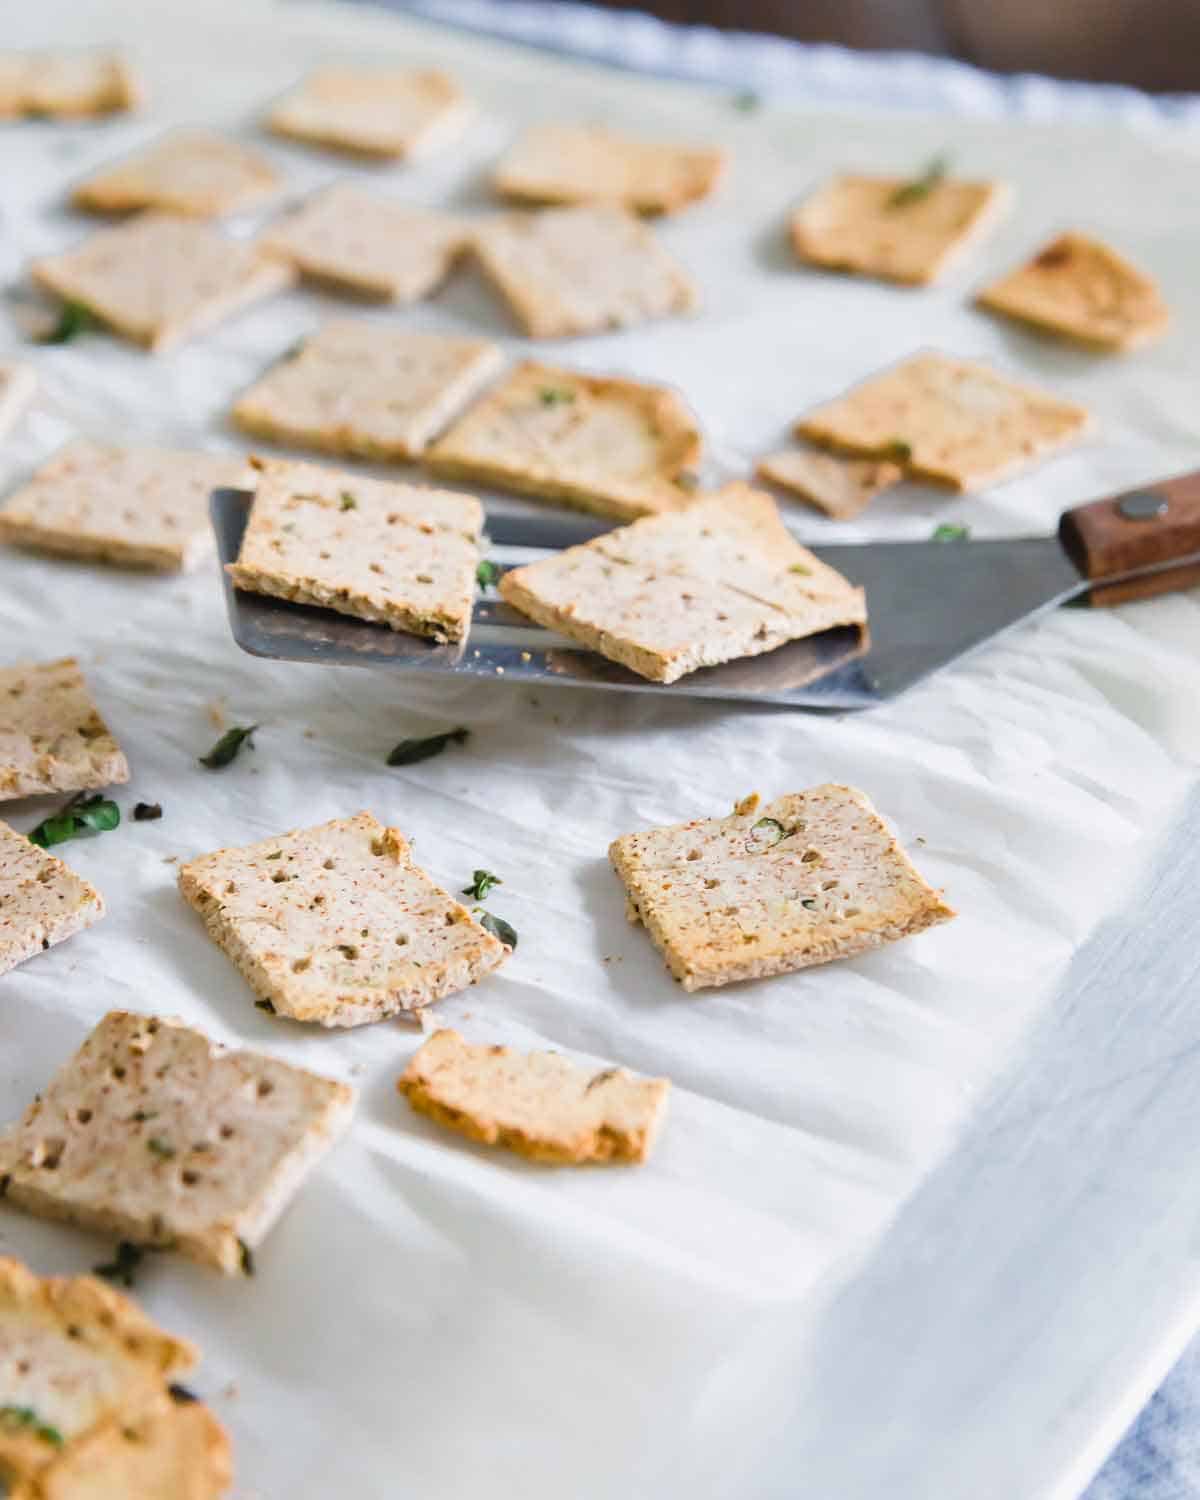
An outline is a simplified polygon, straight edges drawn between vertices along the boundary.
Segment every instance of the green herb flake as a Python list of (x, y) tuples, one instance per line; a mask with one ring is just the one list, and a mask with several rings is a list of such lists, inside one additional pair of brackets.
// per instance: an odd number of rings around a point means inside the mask
[(698, 490), (700, 482), (699, 475), (689, 470), (684, 470), (674, 476), (674, 485), (686, 493), (694, 493)]
[(254, 749), (252, 737), (260, 726), (256, 724), (248, 726), (235, 726), (226, 731), (206, 754), (199, 758), (199, 763), (209, 769), (218, 769), (226, 766), (236, 759), (245, 744)]
[(487, 870), (477, 869), (473, 873), (473, 879), (472, 884), (462, 890), (461, 894), (472, 897), (475, 901), (482, 901), (486, 899), (490, 891), (494, 886), (503, 884), (502, 879)]
[(172, 1159), (176, 1154), (176, 1150), (170, 1143), (159, 1137), (152, 1137), (147, 1139), (146, 1144), (149, 1151), (153, 1154), (163, 1159)]
[(518, 938), (516, 930), (505, 920), (477, 907), (475, 911), (481, 926), (513, 951), (517, 948)]
[(144, 1257), (144, 1249), (129, 1241), (121, 1240), (118, 1245), (112, 1262), (93, 1267), (93, 1274), (104, 1279), (119, 1282), (128, 1288), (133, 1288), (136, 1274)]
[(910, 444), (901, 439), (893, 439), (885, 447), (881, 455), (885, 459), (902, 464), (910, 462), (914, 453)]
[(47, 848), (67, 841), (85, 832), (99, 833), (113, 830), (120, 824), (120, 812), (117, 804), (99, 793), (89, 795), (78, 793), (58, 811), (36, 826), (28, 835), (31, 842), (40, 847)]
[(782, 823), (773, 818), (765, 817), (758, 820), (751, 829), (747, 844), (748, 851), (752, 853), (761, 853), (782, 841), (787, 835), (787, 831)]
[(817, 908), (817, 902), (815, 898), (808, 898), (802, 900), (800, 904), (805, 908), (811, 911), (815, 911)]
[(739, 112), (750, 113), (758, 110), (763, 102), (760, 94), (753, 90), (747, 89), (733, 95), (730, 102), (733, 108)]
[(905, 207), (924, 199), (939, 186), (946, 176), (950, 165), (948, 156), (942, 153), (931, 159), (919, 176), (899, 186), (887, 200), (887, 208), (894, 209)]
[(576, 398), (576, 392), (568, 388), (548, 387), (539, 388), (539, 399), (544, 406), (552, 407), (561, 404), (571, 404)]
[(24, 1431), (56, 1448), (62, 1448), (64, 1444), (63, 1435), (58, 1429), (42, 1422), (32, 1408), (13, 1405), (2, 1405), (0, 1409), (0, 1428), (13, 1432)]
[(811, 576), (812, 569), (806, 565), (797, 563), (792, 565), (788, 569), (789, 573), (805, 576)]
[(252, 1249), (245, 1241), (239, 1238), (238, 1242), (240, 1254), (240, 1266), (244, 1276), (251, 1277), (255, 1275), (255, 1263)]
[(936, 526), (931, 535), (930, 540), (937, 542), (954, 542), (968, 540), (971, 532), (967, 526), (943, 523)]
[(476, 567), (476, 580), (478, 587), (482, 590), (486, 590), (496, 584), (501, 575), (501, 570), (498, 564), (489, 560), (483, 560)]
[(78, 301), (68, 300), (61, 307), (57, 322), (45, 333), (38, 338), (35, 342), (48, 345), (68, 343), (80, 335), (93, 329), (97, 321), (88, 307)]
[(463, 744), (469, 736), (469, 730), (461, 727), (423, 738), (403, 739), (387, 755), (386, 764), (390, 766), (412, 765), (440, 755), (451, 743)]
[(342, 491), (340, 495), (340, 507), (342, 511), (355, 510), (358, 504), (356, 497), (351, 493), (347, 491)]

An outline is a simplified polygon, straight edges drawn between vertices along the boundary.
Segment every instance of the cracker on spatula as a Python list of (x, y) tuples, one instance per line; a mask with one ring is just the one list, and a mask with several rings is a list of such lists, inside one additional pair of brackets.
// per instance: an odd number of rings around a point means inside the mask
[(497, 287), (530, 337), (553, 338), (595, 333), (695, 310), (699, 302), (691, 279), (635, 216), (616, 204), (587, 204), (532, 213), (499, 215), (483, 224), (474, 235), (474, 250), (486, 275)]
[(172, 1250), (231, 1275), (252, 1270), (251, 1252), (261, 1243), (315, 1164), (349, 1123), (356, 1096), (351, 1087), (258, 1053), (225, 1049), (178, 1021), (115, 1010), (108, 1013), (17, 1122), (0, 1136), (0, 1172), (7, 1180), (6, 1201), (37, 1215), (112, 1234), (138, 1245)]
[(472, 233), (464, 221), (447, 214), (416, 207), (363, 190), (350, 182), (338, 182), (311, 195), (297, 210), (273, 224), (259, 240), (261, 248), (292, 263), (301, 274), (361, 296), (405, 303), (427, 296), (446, 279), (455, 261), (467, 248)]
[(793, 214), (790, 227), (793, 247), (800, 260), (829, 269), (852, 272), (907, 284), (928, 284), (943, 274), (998, 221), (1010, 198), (1006, 186), (994, 181), (968, 181), (932, 174), (909, 182), (899, 178), (856, 175), (837, 176), (813, 193)]
[(796, 425), (796, 432), (814, 442), (844, 452), (892, 460), (914, 475), (965, 490), (974, 490), (1001, 480), (1081, 438), (1093, 424), (1087, 409), (1001, 375), (981, 363), (958, 359), (933, 351), (923, 351), (864, 381), (845, 395), (808, 413)]
[(796, 449), (769, 455), (760, 460), (756, 468), (758, 476), (800, 497), (835, 520), (849, 520), (859, 515), (876, 496), (903, 479), (903, 469), (896, 463), (872, 459), (850, 459), (814, 450)]
[(317, 69), (268, 113), (267, 125), (276, 134), (323, 146), (371, 156), (402, 158), (423, 154), (458, 137), (474, 115), (473, 107), (452, 78), (437, 70), (361, 68), (331, 66)]
[(131, 68), (118, 54), (99, 51), (46, 50), (37, 52), (0, 52), (0, 120), (25, 116), (71, 118), (106, 115), (132, 109), (140, 102), (140, 88)]
[(32, 279), (65, 302), (78, 304), (116, 333), (159, 353), (222, 321), (245, 306), (290, 286), (296, 273), (285, 263), (195, 220), (153, 212), (97, 232), (71, 250), (32, 262)]
[(838, 626), (866, 626), (865, 595), (791, 538), (770, 496), (733, 484), (678, 513), (647, 518), (504, 574), (497, 586), (506, 601), (530, 618), (656, 682), (671, 682), (700, 667), (767, 652), (787, 642)]
[(544, 124), (527, 130), (506, 152), (493, 173), (493, 185), (501, 195), (533, 203), (617, 203), (636, 213), (651, 215), (672, 213), (713, 193), (726, 167), (726, 153), (719, 148), (634, 140), (601, 127)]
[(197, 1351), (159, 1328), (127, 1297), (91, 1276), (39, 1278), (15, 1260), (0, 1258), (0, 1472), (15, 1500), (210, 1500), (225, 1494), (233, 1478), (228, 1438), (210, 1410), (174, 1381), (196, 1365)]
[(181, 868), (179, 881), (182, 894), (203, 915), (210, 934), (241, 971), (254, 991), (278, 1014), (327, 1026), (352, 1026), (416, 1010), (477, 981), (508, 958), (510, 950), (482, 926), (463, 905), (437, 886), (414, 862), (403, 835), (365, 813), (198, 858)]
[(1079, 233), (1065, 233), (1041, 249), (1030, 261), (983, 289), (975, 299), (980, 306), (1038, 328), (1093, 347), (1116, 351), (1130, 350), (1159, 338), (1170, 325), (1170, 314), (1154, 280), (1102, 241)]
[(75, 873), (61, 860), (0, 820), (0, 975), (93, 924), (104, 915), (105, 905), (99, 892)]
[(194, 566), (212, 550), (212, 532), (208, 514), (209, 496), (216, 487), (248, 487), (250, 470), (245, 459), (235, 455), (150, 448), (124, 448), (77, 440), (54, 456), (0, 506), (0, 541), (74, 558), (91, 559), (121, 566), (173, 572)]
[(826, 783), (761, 806), (756, 794), (741, 801), (729, 817), (698, 820), (619, 837), (608, 853), (626, 888), (630, 921), (643, 923), (675, 978), (689, 991), (783, 973), (849, 956), (916, 933), (956, 914), (918, 873), (866, 796), (854, 788)]
[(278, 190), (282, 179), (273, 164), (262, 154), (225, 137), (207, 131), (177, 130), (162, 136), (130, 156), (95, 173), (74, 187), (71, 201), (78, 207), (102, 214), (123, 214), (148, 209), (201, 218), (220, 216), (249, 207)]
[(0, 669), (0, 800), (50, 792), (87, 790), (129, 781), (129, 770), (126, 758), (99, 712), (74, 657), (43, 663), (28, 663)]
[(236, 401), (232, 416), (240, 428), (260, 437), (330, 453), (382, 460), (409, 460), (417, 456), (504, 362), (500, 346), (483, 339), (419, 332), (361, 321), (337, 320), (325, 324), (296, 351), (284, 357)]
[(464, 639), (470, 626), (484, 518), (482, 506), (474, 497), (447, 491), (371, 479), (294, 461), (255, 459), (255, 497), (237, 560), (227, 568), (237, 587), (328, 609), (442, 641)]
[(510, 490), (623, 520), (684, 507), (694, 498), (694, 468), (700, 457), (703, 441), (695, 418), (677, 393), (665, 387), (525, 362), (514, 368), (464, 414), (426, 453), (426, 463), (437, 474)]
[(17, 363), (2, 363), (0, 367), (0, 439), (4, 438), (31, 402), (36, 392), (37, 382), (33, 369), (28, 365)]
[(483, 1144), (503, 1146), (530, 1160), (551, 1164), (632, 1163), (646, 1161), (666, 1110), (669, 1080), (636, 1078), (621, 1068), (584, 1069), (553, 1051), (520, 1053), (501, 1045), (468, 1044), (455, 1030), (443, 1029), (434, 1033), (411, 1058), (397, 1085), (414, 1110)]

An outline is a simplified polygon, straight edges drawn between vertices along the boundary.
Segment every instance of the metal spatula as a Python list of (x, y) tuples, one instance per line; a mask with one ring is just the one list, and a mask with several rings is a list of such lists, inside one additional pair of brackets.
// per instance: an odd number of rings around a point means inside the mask
[[(697, 671), (670, 685), (654, 683), (538, 627), (492, 595), (478, 599), (466, 645), (440, 645), (369, 622), (236, 590), (223, 572), (232, 634), (242, 650), (267, 658), (555, 684), (836, 709), (867, 707), (882, 702), (1015, 625), (1051, 607), (1088, 595), (1095, 604), (1122, 602), (1200, 583), (1200, 475), (1199, 471), (1070, 510), (1062, 517), (1057, 536), (1033, 539), (817, 546), (817, 556), (866, 589), (871, 639), (851, 627), (829, 631), (760, 655)], [(582, 518), (493, 514), (487, 519), (493, 552), (503, 570), (505, 549), (522, 548), (522, 560), (587, 540), (610, 528)], [(212, 494), (211, 510), (222, 566), (236, 559), (252, 498), (247, 491), (223, 489)]]

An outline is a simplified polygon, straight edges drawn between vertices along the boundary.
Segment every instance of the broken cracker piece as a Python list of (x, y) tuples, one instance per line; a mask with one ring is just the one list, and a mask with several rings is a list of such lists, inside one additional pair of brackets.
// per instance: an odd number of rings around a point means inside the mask
[(871, 459), (848, 459), (813, 450), (791, 450), (766, 456), (757, 464), (756, 475), (797, 495), (833, 519), (848, 520), (857, 517), (876, 496), (903, 479), (903, 470), (895, 463)]
[(140, 86), (130, 67), (118, 54), (101, 51), (75, 51), (49, 49), (36, 52), (0, 52), (0, 120), (33, 116), (68, 119), (107, 115), (135, 108), (140, 101)]
[(439, 887), (414, 863), (403, 835), (365, 813), (194, 859), (179, 871), (182, 895), (203, 915), (211, 937), (231, 958), (257, 995), (270, 1002), (277, 1014), (326, 1026), (353, 1026), (412, 1011), (473, 984), (508, 958), (510, 950), (477, 922), (468, 910)]
[(236, 562), (227, 568), (237, 587), (370, 620), (441, 641), (464, 639), (470, 626), (484, 519), (483, 508), (474, 496), (372, 479), (293, 461), (255, 459), (255, 497)]
[(93, 174), (73, 188), (72, 201), (79, 208), (103, 214), (124, 214), (146, 209), (201, 218), (221, 216), (248, 207), (278, 190), (281, 183), (279, 172), (261, 153), (217, 134), (205, 131), (177, 130), (164, 135), (128, 157)]
[(796, 432), (814, 442), (841, 451), (895, 461), (913, 475), (947, 484), (959, 490), (974, 490), (996, 482), (1082, 437), (1093, 425), (1087, 409), (1001, 375), (984, 364), (958, 359), (933, 351), (922, 351), (871, 377), (841, 397), (810, 412), (796, 424)]
[(0, 441), (4, 438), (20, 417), (32, 400), (37, 388), (37, 380), (33, 370), (29, 365), (18, 363), (2, 363), (0, 367)]
[(693, 500), (692, 471), (699, 460), (703, 441), (696, 420), (676, 391), (660, 386), (578, 372), (527, 361), (518, 365), (479, 400), (425, 453), (426, 463), (436, 474), (503, 488), (623, 520), (684, 507)]
[(469, 1045), (455, 1030), (443, 1029), (434, 1033), (414, 1054), (397, 1085), (414, 1110), (483, 1144), (503, 1146), (532, 1161), (559, 1164), (594, 1162), (645, 1162), (666, 1111), (669, 1080), (636, 1078), (620, 1068), (583, 1069), (555, 1052), (518, 1053), (501, 1045)]
[(406, 158), (427, 152), (457, 137), (473, 117), (474, 109), (451, 77), (437, 70), (361, 68), (331, 66), (317, 69), (272, 109), (267, 118), (268, 128), (277, 134), (318, 145), (371, 156)]
[(95, 923), (106, 913), (101, 893), (76, 874), (65, 863), (0, 820), (0, 974)]
[(0, 1175), (7, 1177), (7, 1201), (36, 1215), (106, 1232), (139, 1246), (172, 1250), (231, 1275), (246, 1270), (249, 1254), (261, 1243), (313, 1166), (348, 1124), (356, 1095), (350, 1087), (252, 1051), (226, 1051), (200, 1033), (172, 1020), (114, 1010), (107, 1014), (16, 1124), (0, 1135)]
[(88, 790), (129, 781), (128, 762), (92, 699), (75, 658), (65, 658), (47, 663), (18, 665), (0, 669), (0, 800), (48, 792)]
[(689, 991), (778, 974), (850, 956), (913, 934), (956, 914), (920, 876), (865, 795), (852, 787), (827, 784), (782, 797), (761, 808), (757, 796), (742, 800), (729, 817), (698, 820), (617, 838), (608, 852), (627, 893), (631, 920), (643, 922), (675, 978)]

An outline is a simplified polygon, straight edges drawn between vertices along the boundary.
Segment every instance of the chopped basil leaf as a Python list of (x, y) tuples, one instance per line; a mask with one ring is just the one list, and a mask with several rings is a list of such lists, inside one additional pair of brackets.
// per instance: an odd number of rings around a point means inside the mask
[(543, 405), (550, 406), (561, 404), (568, 404), (574, 401), (576, 392), (568, 388), (542, 387), (539, 390), (539, 397)]
[(787, 831), (777, 819), (765, 817), (758, 820), (752, 827), (747, 843), (748, 850), (752, 853), (764, 852), (784, 839), (787, 835)]
[(448, 731), (423, 738), (401, 740), (387, 755), (386, 764), (390, 766), (411, 765), (435, 757), (444, 751), (450, 743), (463, 744), (469, 736), (469, 731), (462, 726)]
[(64, 1444), (62, 1433), (56, 1428), (41, 1422), (33, 1408), (11, 1405), (2, 1405), (0, 1409), (0, 1429), (5, 1429), (10, 1431), (23, 1430), (56, 1448), (61, 1448)]
[(951, 542), (967, 540), (971, 534), (968, 527), (964, 525), (956, 525), (943, 523), (935, 527), (931, 535), (931, 540), (937, 542)]
[(817, 906), (817, 902), (815, 898), (809, 898), (807, 899), (803, 899), (800, 904), (805, 908), (809, 910), (815, 910)]
[(199, 758), (199, 763), (210, 769), (217, 769), (227, 766), (237, 757), (244, 745), (254, 748), (252, 738), (259, 726), (257, 724), (248, 726), (235, 726), (226, 731), (206, 754)]
[(488, 560), (483, 560), (477, 565), (476, 574), (476, 579), (478, 587), (483, 590), (495, 585), (501, 575), (501, 570), (495, 562)]
[(518, 936), (515, 929), (507, 921), (477, 907), (475, 911), (481, 926), (511, 949), (515, 950), (518, 943)]
[(61, 344), (69, 342), (81, 334), (90, 331), (95, 325), (96, 320), (88, 307), (78, 301), (68, 300), (62, 304), (57, 323), (49, 330), (35, 341), (44, 344)]
[(910, 444), (900, 439), (893, 439), (884, 449), (882, 457), (902, 464), (910, 461), (912, 457), (912, 448)]
[(240, 1253), (240, 1264), (243, 1274), (251, 1278), (255, 1273), (255, 1265), (253, 1252), (250, 1246), (243, 1240), (239, 1238), (238, 1242)]
[(138, 802), (133, 809), (133, 817), (135, 821), (151, 821), (161, 819), (163, 812), (161, 804), (155, 803)]
[(120, 812), (117, 804), (98, 793), (89, 796), (79, 792), (59, 810), (34, 828), (27, 837), (36, 845), (46, 848), (66, 841), (86, 831), (102, 832), (114, 830), (120, 823)]
[(352, 510), (357, 508), (357, 501), (355, 496), (351, 493), (347, 491), (342, 491), (340, 495), (340, 507), (342, 511)]
[(144, 1249), (131, 1242), (123, 1240), (118, 1243), (113, 1262), (93, 1267), (93, 1274), (108, 1280), (118, 1281), (127, 1287), (133, 1287), (136, 1273), (144, 1257)]
[(176, 1154), (175, 1148), (168, 1142), (159, 1137), (147, 1138), (146, 1146), (150, 1152), (163, 1159), (173, 1158)]
[(949, 168), (949, 159), (944, 153), (933, 157), (919, 176), (899, 186), (891, 195), (887, 201), (887, 207), (891, 209), (900, 208), (921, 200), (928, 196), (944, 179)]
[(477, 901), (482, 901), (486, 899), (492, 887), (504, 883), (499, 877), (488, 871), (477, 868), (473, 873), (473, 883), (462, 890), (462, 894), (470, 896)]

